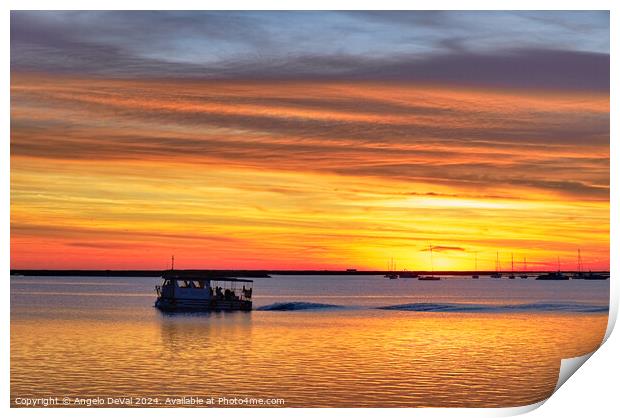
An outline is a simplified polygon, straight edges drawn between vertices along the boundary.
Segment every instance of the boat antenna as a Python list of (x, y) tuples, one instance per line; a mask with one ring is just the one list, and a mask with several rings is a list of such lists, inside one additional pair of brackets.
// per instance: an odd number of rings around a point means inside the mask
[(174, 270), (174, 255), (172, 255), (171, 258), (171, 270)]

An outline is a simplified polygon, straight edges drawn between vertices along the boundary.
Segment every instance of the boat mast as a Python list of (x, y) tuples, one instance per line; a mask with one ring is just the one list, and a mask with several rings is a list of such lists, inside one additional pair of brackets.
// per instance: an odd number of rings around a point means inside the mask
[(499, 272), (500, 268), (499, 259), (499, 253), (497, 250), (496, 255), (496, 272), (500, 273)]
[(582, 260), (580, 252), (580, 249), (578, 249), (578, 272), (581, 273), (582, 271)]
[(172, 255), (171, 258), (171, 270), (174, 270), (174, 255)]
[(514, 274), (514, 260), (513, 253), (511, 253), (511, 270)]
[(527, 266), (526, 259), (524, 256), (523, 262), (524, 268), (524, 272), (527, 271)]

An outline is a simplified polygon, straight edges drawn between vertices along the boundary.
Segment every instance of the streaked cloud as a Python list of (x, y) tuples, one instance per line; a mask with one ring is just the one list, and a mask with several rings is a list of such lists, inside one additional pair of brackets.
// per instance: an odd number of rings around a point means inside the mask
[(452, 246), (437, 246), (429, 245), (429, 247), (428, 248), (424, 248), (420, 251), (428, 252), (432, 251), (437, 252), (449, 252), (453, 251), (462, 252), (466, 251), (466, 249), (462, 247)]

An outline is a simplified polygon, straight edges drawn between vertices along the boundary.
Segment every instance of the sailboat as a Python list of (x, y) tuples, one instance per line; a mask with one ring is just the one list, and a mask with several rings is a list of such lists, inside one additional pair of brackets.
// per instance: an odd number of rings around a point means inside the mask
[(489, 277), (494, 278), (501, 278), (502, 276), (500, 272), (500, 267), (499, 254), (497, 251), (496, 256), (496, 272), (490, 275), (492, 276)]
[(580, 249), (578, 249), (577, 254), (578, 255), (577, 260), (577, 265), (578, 269), (577, 273), (573, 276), (573, 279), (583, 279), (585, 275), (584, 274), (582, 271), (582, 261), (580, 251)]
[(479, 277), (477, 269), (477, 252), (475, 252), (475, 267), (474, 272), (476, 273), (472, 275), (472, 279), (478, 279)]
[(429, 244), (429, 248), (431, 265), (431, 275), (429, 276), (420, 276), (419, 275), (418, 280), (433, 281), (441, 280), (441, 278), (439, 277), (434, 276), (433, 256), (432, 255), (432, 246), (433, 245)]
[(557, 272), (551, 272), (544, 274), (539, 275), (536, 279), (537, 280), (569, 280), (569, 277), (561, 273), (560, 262), (559, 255), (557, 259), (558, 267), (558, 268)]
[(523, 261), (523, 272), (520, 276), (521, 279), (527, 279), (528, 277), (526, 273), (527, 269), (526, 259), (524, 256)]
[(388, 273), (383, 277), (390, 279), (398, 279), (398, 274), (394, 272), (394, 261), (392, 257), (389, 263)]
[(606, 276), (589, 271), (588, 273), (584, 273), (582, 270), (582, 260), (581, 256), (580, 249), (578, 249), (578, 271), (573, 277), (573, 279), (596, 280), (606, 280), (608, 276)]
[(511, 274), (507, 277), (510, 279), (515, 279), (516, 277), (514, 273), (514, 260), (513, 253), (511, 253)]

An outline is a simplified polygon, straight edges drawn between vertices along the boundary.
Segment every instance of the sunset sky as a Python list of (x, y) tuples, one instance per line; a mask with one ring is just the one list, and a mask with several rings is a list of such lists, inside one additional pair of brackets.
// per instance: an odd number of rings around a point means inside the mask
[(530, 269), (556, 269), (559, 256), (562, 269), (575, 269), (579, 247), (586, 269), (609, 269), (609, 13), (603, 12), (11, 12), (11, 268), (162, 269), (174, 253), (177, 268), (320, 268), (386, 269), (392, 257), (398, 269), (430, 269), (429, 245), (434, 246), (434, 269), (472, 270), (476, 253), (479, 268), (494, 270), (497, 251), (506, 270), (513, 253), (516, 269), (522, 268), (524, 256)]

